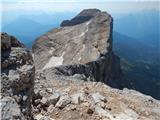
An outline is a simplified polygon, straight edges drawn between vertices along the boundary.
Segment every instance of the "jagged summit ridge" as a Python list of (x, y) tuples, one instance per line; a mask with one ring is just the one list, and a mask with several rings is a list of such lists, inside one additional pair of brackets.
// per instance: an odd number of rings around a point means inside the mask
[(111, 18), (111, 15), (107, 14), (109, 13), (103, 12), (102, 12), (98, 9), (85, 9), (82, 11), (76, 16), (72, 19), (70, 20), (64, 20), (61, 24), (60, 26), (63, 27), (68, 26), (72, 26), (80, 24), (85, 22), (88, 21), (94, 17), (98, 17), (96, 16), (102, 13), (106, 14), (108, 17), (109, 18)]
[[(65, 27), (54, 29), (42, 36), (37, 40), (33, 46), (33, 51), (35, 54), (41, 52), (46, 52), (46, 51), (50, 53), (47, 57), (51, 56), (60, 57), (63, 55), (63, 64), (81, 63), (84, 64), (93, 61), (97, 59), (102, 55), (104, 55), (112, 51), (112, 17), (108, 14), (104, 12), (100, 12), (100, 10), (89, 9), (83, 11), (73, 19), (79, 20), (78, 17), (87, 14), (87, 16), (97, 14), (91, 18), (93, 19), (88, 20), (77, 25), (74, 25), (69, 27)], [(36, 66), (40, 68), (44, 67), (43, 62), (41, 62), (41, 64)], [(46, 50), (43, 49), (45, 48)]]
[(83, 23), (90, 20), (90, 19), (94, 17), (101, 12), (100, 10), (96, 9), (85, 9), (72, 19), (70, 20), (64, 20), (61, 24), (60, 26), (62, 27), (67, 26), (72, 26)]

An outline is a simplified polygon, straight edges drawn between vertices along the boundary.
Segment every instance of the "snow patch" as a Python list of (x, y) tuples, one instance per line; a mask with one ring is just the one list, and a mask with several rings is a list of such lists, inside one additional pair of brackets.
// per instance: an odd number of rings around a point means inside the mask
[(52, 54), (53, 50), (49, 50), (49, 54)]
[[(83, 44), (82, 47), (81, 51), (84, 51), (85, 49), (85, 44)], [(79, 61), (83, 58), (80, 56), (78, 60)], [(78, 56), (81, 52), (80, 52), (76, 55)]]
[(79, 35), (73, 38), (74, 39), (78, 39), (76, 38), (83, 37), (84, 36), (86, 32), (88, 32), (89, 29), (88, 26), (91, 22), (90, 20), (89, 22), (85, 23), (87, 27), (86, 30)]
[(31, 54), (33, 59), (34, 59), (34, 54), (33, 53)]
[(80, 37), (84, 36), (86, 32), (82, 32), (79, 36)]
[(77, 60), (80, 61), (82, 58), (81, 57)]
[(83, 51), (85, 48), (85, 44), (83, 44), (83, 49), (82, 47)]
[(91, 23), (91, 19), (90, 21), (85, 24), (88, 25)]
[(49, 54), (52, 54), (55, 50), (56, 49), (52, 48), (49, 50)]
[(64, 51), (62, 54), (62, 56), (58, 57), (52, 56), (49, 61), (44, 67), (43, 69), (49, 68), (61, 65), (63, 64), (63, 57), (65, 53)]
[(91, 22), (91, 19), (90, 21), (86, 23), (87, 27), (86, 31), (85, 32), (85, 33), (88, 32), (89, 28), (88, 26)]

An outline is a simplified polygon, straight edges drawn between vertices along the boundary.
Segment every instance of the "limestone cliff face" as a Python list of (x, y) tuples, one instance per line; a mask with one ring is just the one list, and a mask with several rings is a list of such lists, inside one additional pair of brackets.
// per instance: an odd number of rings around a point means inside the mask
[[(36, 69), (39, 70), (53, 69), (58, 66), (63, 65), (57, 69), (61, 69), (65, 75), (84, 74), (87, 78), (88, 77), (92, 78), (91, 81), (100, 81), (110, 85), (117, 88), (129, 87), (129, 82), (124, 79), (122, 75), (119, 62), (119, 58), (112, 52), (112, 36), (113, 18), (108, 13), (95, 9), (88, 9), (84, 10), (74, 18), (71, 20), (66, 20), (61, 23), (61, 27), (51, 30), (37, 39), (33, 46), (33, 50)], [(67, 71), (66, 69), (67, 66)]]
[(35, 71), (31, 54), (24, 46), (23, 44), (19, 42), (16, 38), (5, 33), (1, 33), (1, 96), (2, 114), (1, 119), (4, 120), (8, 120), (27, 119), (31, 119), (31, 104), (33, 92), (34, 78)]

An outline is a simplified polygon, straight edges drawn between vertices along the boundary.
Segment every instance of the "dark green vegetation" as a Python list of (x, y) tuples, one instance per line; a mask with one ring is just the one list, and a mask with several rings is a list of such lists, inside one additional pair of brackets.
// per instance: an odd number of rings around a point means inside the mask
[(150, 95), (158, 99), (160, 99), (160, 71), (160, 64), (156, 63), (145, 63), (145, 61), (141, 61), (133, 63), (133, 62), (126, 61), (125, 59), (121, 59), (121, 65), (124, 73), (127, 79), (129, 79), (131, 81), (134, 88), (135, 89), (142, 92), (143, 93)]
[(114, 36), (113, 34), (114, 40), (114, 51), (120, 56), (121, 60), (121, 67), (126, 78), (131, 81), (133, 88), (145, 94), (150, 95), (155, 98), (158, 99), (160, 99), (160, 74), (159, 51), (157, 47), (152, 47), (148, 45), (143, 44), (139, 41), (130, 37), (128, 37), (117, 32), (114, 32)]

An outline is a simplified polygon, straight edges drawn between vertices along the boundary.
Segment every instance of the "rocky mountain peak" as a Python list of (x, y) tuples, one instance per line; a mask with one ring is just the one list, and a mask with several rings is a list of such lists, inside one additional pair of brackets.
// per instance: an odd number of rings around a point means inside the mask
[[(115, 87), (121, 88), (130, 86), (128, 81), (125, 80), (121, 72), (119, 58), (113, 53), (112, 48), (112, 34), (113, 20), (111, 16), (107, 12), (103, 12), (99, 10), (95, 9), (88, 9), (82, 11), (65, 25), (59, 28), (56, 28), (51, 30), (37, 39), (32, 48), (34, 56), (35, 64), (37, 70), (42, 70), (47, 74), (45, 74), (48, 79), (52, 79), (53, 74), (57, 73), (69, 76), (76, 74), (83, 74), (92, 81), (100, 81)], [(86, 20), (80, 18), (91, 16), (91, 18)]]
[(94, 17), (95, 16), (99, 13), (102, 12), (98, 9), (85, 9), (81, 11), (77, 16), (90, 16)]
[[(69, 22), (73, 25), (69, 27), (63, 27), (55, 29), (52, 30), (47, 33), (41, 37), (37, 39), (37, 40), (33, 46), (33, 51), (35, 54), (35, 59), (39, 58), (40, 57), (37, 53), (41, 52), (42, 56), (45, 54), (45, 58), (43, 57), (41, 61), (38, 60), (36, 65), (39, 69), (40, 68), (44, 67), (46, 60), (43, 60), (43, 59), (47, 58), (47, 60), (52, 56), (57, 56), (57, 60), (59, 57), (59, 62), (62, 63), (58, 65), (66, 64), (79, 63), (85, 64), (91, 61), (94, 61), (100, 57), (108, 53), (111, 53), (112, 49), (112, 17), (106, 13), (96, 9), (89, 9), (83, 11)], [(87, 15), (94, 15), (96, 16), (92, 16), (92, 19), (85, 21), (82, 20), (78, 17)], [(46, 52), (48, 53), (49, 50), (49, 54), (48, 54), (44, 53)], [(60, 61), (60, 59), (61, 58), (63, 58), (63, 62), (62, 59)], [(45, 48), (46, 50), (43, 49)]]

